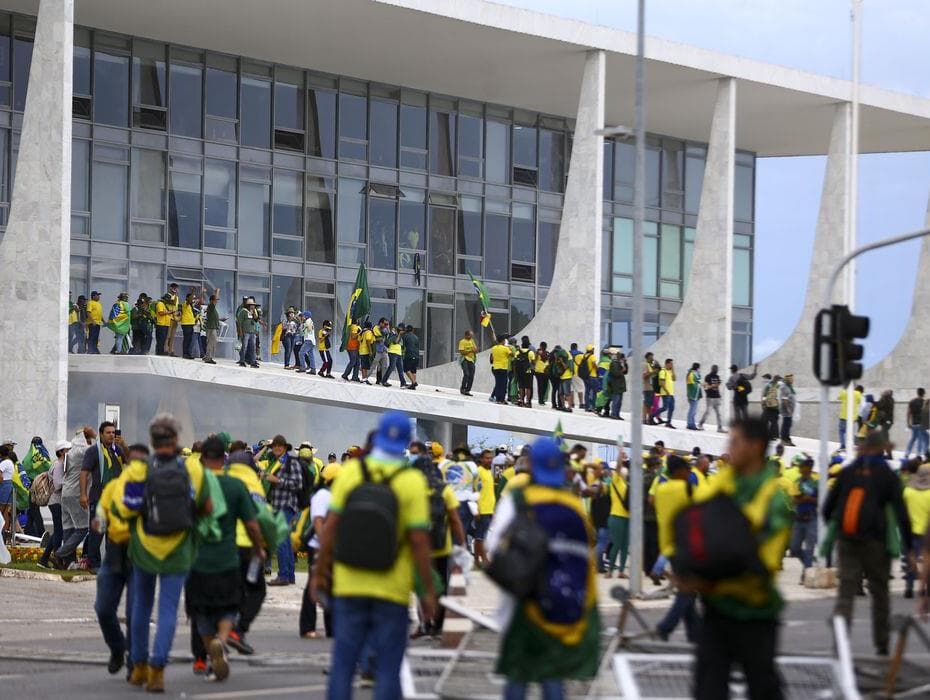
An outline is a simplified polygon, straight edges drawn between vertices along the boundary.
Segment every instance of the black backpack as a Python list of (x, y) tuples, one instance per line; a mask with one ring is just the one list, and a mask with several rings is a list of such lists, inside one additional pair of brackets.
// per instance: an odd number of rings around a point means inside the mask
[(301, 486), (297, 493), (297, 499), (298, 509), (302, 510), (309, 507), (311, 498), (313, 494), (315, 481), (316, 464), (312, 460), (306, 463), (298, 459), (299, 471), (301, 478)]
[(189, 474), (181, 457), (168, 461), (161, 461), (156, 458), (150, 460), (144, 488), (143, 505), (143, 526), (146, 533), (152, 535), (166, 535), (173, 534), (192, 528), (194, 524), (194, 502)]
[(515, 489), (512, 494), (517, 508), (515, 516), (502, 536), (490, 562), (484, 569), (485, 573), (499, 586), (519, 599), (526, 599), (539, 591), (544, 577), (549, 547), (549, 535), (536, 520), (533, 512), (526, 503), (522, 489)]
[(335, 546), (335, 559), (342, 564), (356, 568), (385, 572), (393, 566), (399, 550), (398, 531), (399, 506), (397, 498), (390, 486), (392, 479), (404, 469), (399, 469), (382, 481), (373, 481), (365, 459), (360, 462), (363, 481), (349, 493), (338, 524)]
[(578, 366), (578, 375), (580, 379), (586, 380), (590, 378), (590, 369), (588, 365), (588, 358), (592, 356), (588, 353), (585, 353), (582, 357), (581, 362)]
[(529, 357), (529, 350), (525, 349), (520, 349), (513, 363), (513, 372), (518, 375), (528, 374), (531, 369)]
[(438, 467), (427, 457), (422, 456), (415, 465), (423, 471), (427, 479), (428, 486), (431, 492), (429, 496), (430, 530), (430, 541), (432, 551), (445, 549), (449, 525), (447, 509), (443, 494), (446, 484)]
[(675, 517), (674, 526), (676, 551), (672, 558), (673, 567), (677, 575), (691, 575), (710, 581), (717, 581), (748, 573), (765, 574), (765, 568), (758, 555), (758, 541), (749, 521), (732, 498), (722, 493), (708, 500), (687, 506)]

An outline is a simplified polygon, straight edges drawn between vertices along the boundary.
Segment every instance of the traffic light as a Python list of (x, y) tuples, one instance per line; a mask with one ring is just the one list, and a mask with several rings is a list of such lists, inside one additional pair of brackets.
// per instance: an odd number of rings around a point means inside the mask
[(847, 305), (834, 305), (830, 308), (821, 310), (815, 319), (814, 356), (814, 372), (820, 382), (830, 386), (838, 386), (847, 384), (851, 381), (861, 378), (863, 371), (862, 360), (865, 348), (856, 340), (867, 337), (870, 323), (868, 317), (853, 315)]

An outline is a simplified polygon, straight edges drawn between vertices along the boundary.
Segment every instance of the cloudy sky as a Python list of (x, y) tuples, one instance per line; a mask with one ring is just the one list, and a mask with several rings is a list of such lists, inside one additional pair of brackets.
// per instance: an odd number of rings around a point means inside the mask
[[(711, 49), (842, 78), (851, 76), (849, 0), (647, 0), (646, 34)], [(760, 359), (784, 340), (797, 322), (803, 302), (824, 168), (824, 157), (759, 159), (757, 175), (755, 286), (755, 357)], [(925, 47), (930, 24), (930, 0), (863, 0), (862, 82), (930, 98), (930, 56)], [(865, 155), (860, 161), (859, 243), (922, 227), (930, 186), (930, 154), (926, 153)], [(866, 345), (869, 365), (891, 350), (902, 332), (910, 311), (918, 245), (914, 243), (864, 257), (858, 268), (857, 297), (858, 311), (872, 316), (872, 333)], [(636, 0), (497, 0), (503, 3), (627, 30), (635, 30)]]

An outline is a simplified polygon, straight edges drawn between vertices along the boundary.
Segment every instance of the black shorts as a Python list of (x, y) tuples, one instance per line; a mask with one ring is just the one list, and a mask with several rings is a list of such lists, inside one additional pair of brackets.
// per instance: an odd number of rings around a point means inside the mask
[(530, 373), (526, 373), (518, 376), (518, 384), (521, 389), (532, 389), (533, 387), (534, 375)]
[(372, 356), (369, 354), (360, 355), (360, 368), (366, 370), (370, 370), (372, 363)]
[(403, 363), (403, 368), (405, 372), (416, 373), (418, 366), (418, 359), (412, 359), (404, 358)]

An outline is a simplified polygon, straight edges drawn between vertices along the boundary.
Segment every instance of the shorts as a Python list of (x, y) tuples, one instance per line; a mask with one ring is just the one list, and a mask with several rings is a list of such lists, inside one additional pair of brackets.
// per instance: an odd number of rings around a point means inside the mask
[(403, 368), (405, 372), (416, 373), (418, 368), (418, 359), (411, 359), (405, 358), (403, 361)]
[(571, 380), (571, 386), (572, 390), (578, 393), (583, 393), (585, 390), (585, 383), (583, 379), (578, 376), (573, 376)]
[(560, 393), (564, 396), (572, 396), (572, 379), (561, 379), (560, 382)]
[(474, 524), (474, 540), (482, 540), (482, 541), (486, 539), (492, 517), (492, 514), (486, 514), (481, 516), (480, 519), (476, 520)]
[(650, 390), (651, 391), (643, 391), (643, 401), (644, 405), (648, 406), (651, 408), (653, 405), (655, 394), (655, 392)]
[(0, 483), (0, 505), (8, 505), (12, 503), (13, 495), (13, 486), (12, 481), (6, 480)]
[(360, 365), (361, 369), (366, 370), (370, 370), (372, 363), (372, 356), (369, 354), (361, 354), (360, 357)]
[(521, 389), (532, 389), (533, 387), (534, 375), (530, 373), (526, 373), (518, 376), (518, 383)]

